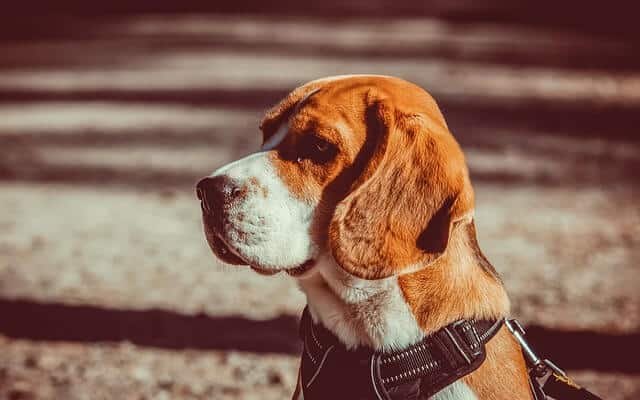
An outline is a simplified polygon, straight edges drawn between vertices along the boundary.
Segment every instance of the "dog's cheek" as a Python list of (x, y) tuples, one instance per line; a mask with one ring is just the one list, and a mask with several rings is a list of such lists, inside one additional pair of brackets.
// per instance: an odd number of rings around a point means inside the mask
[(294, 198), (281, 187), (273, 187), (269, 188), (269, 196), (258, 203), (252, 201), (248, 204), (245, 220), (243, 224), (247, 233), (246, 251), (251, 253), (255, 257), (272, 266), (283, 267), (296, 266), (306, 261), (313, 256), (314, 246), (310, 234), (310, 224), (313, 214), (313, 207)]
[(316, 249), (310, 234), (310, 225), (313, 219), (315, 207), (312, 202), (299, 200), (289, 189), (268, 159), (269, 158), (252, 158), (253, 166), (244, 170), (251, 171), (251, 175), (242, 177), (235, 175), (238, 180), (243, 178), (248, 190), (246, 196), (234, 206), (229, 219), (228, 235), (236, 248), (248, 259), (260, 265), (276, 267), (295, 267), (313, 257)]

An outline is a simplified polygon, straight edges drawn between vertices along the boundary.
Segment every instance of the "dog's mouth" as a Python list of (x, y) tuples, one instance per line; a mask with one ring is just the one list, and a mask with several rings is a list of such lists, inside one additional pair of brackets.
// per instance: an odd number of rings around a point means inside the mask
[(222, 221), (216, 219), (204, 208), (203, 203), (201, 203), (203, 214), (203, 222), (206, 239), (211, 249), (216, 256), (226, 263), (234, 265), (251, 265), (243, 256), (228, 243), (220, 232)]
[(270, 269), (265, 269), (253, 265), (249, 265), (251, 269), (260, 274), (265, 275), (272, 275), (276, 274), (280, 272), (285, 272), (289, 275), (293, 277), (299, 277), (303, 275), (314, 267), (316, 261), (313, 259), (309, 259), (299, 266), (292, 268)]
[(214, 233), (210, 237), (209, 244), (213, 251), (220, 259), (226, 263), (236, 265), (248, 265), (250, 264), (230, 248), (219, 235)]
[(298, 266), (292, 268), (288, 267), (282, 268), (266, 268), (249, 261), (244, 257), (218, 233), (214, 231), (208, 231), (207, 234), (208, 241), (212, 250), (216, 256), (226, 263), (236, 265), (247, 265), (254, 271), (262, 275), (269, 276), (274, 275), (281, 272), (285, 272), (292, 277), (299, 277), (313, 268), (316, 262), (314, 259), (310, 259)]

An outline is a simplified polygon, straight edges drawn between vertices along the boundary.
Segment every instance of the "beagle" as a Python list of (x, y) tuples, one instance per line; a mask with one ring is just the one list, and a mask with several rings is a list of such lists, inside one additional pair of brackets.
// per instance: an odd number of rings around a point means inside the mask
[[(196, 190), (202, 204), (205, 237), (214, 253), (226, 263), (246, 265), (264, 276), (284, 272), (294, 278), (306, 296), (312, 324), (328, 331), (348, 352), (369, 349), (382, 355), (405, 350), (458, 320), (503, 320), (509, 313), (509, 300), (498, 275), (478, 247), (474, 222), (474, 195), (463, 154), (434, 99), (420, 87), (395, 77), (351, 74), (312, 81), (296, 89), (266, 114), (260, 126), (264, 142), (260, 151), (224, 166), (199, 182)], [(429, 397), (442, 400), (499, 399), (532, 399), (526, 366), (519, 346), (503, 325), (487, 343), (483, 361), (479, 367)], [(355, 372), (343, 370), (340, 385), (348, 385)], [(300, 378), (294, 398), (307, 397)]]

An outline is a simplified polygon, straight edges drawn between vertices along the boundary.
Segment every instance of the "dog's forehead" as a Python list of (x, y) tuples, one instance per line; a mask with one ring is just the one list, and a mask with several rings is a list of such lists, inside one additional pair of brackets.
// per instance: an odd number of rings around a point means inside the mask
[(263, 146), (263, 150), (270, 150), (281, 145), (293, 144), (298, 139), (305, 135), (312, 134), (324, 139), (336, 145), (342, 150), (351, 153), (361, 146), (364, 140), (365, 133), (363, 128), (364, 118), (356, 112), (356, 105), (340, 102), (334, 102), (330, 96), (322, 96), (323, 92), (314, 91), (315, 97), (308, 96), (298, 104), (288, 118), (281, 121), (274, 134), (268, 137)]

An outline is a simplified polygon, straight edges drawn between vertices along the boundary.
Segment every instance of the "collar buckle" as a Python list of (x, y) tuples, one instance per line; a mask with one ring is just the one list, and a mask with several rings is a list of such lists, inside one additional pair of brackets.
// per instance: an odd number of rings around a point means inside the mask
[[(455, 368), (459, 366), (461, 361), (469, 365), (473, 364), (477, 358), (483, 354), (482, 343), (480, 338), (474, 326), (473, 321), (461, 320), (453, 323), (445, 327), (438, 333), (442, 347), (443, 352), (448, 359), (452, 367)], [(456, 353), (459, 357), (455, 357)]]

